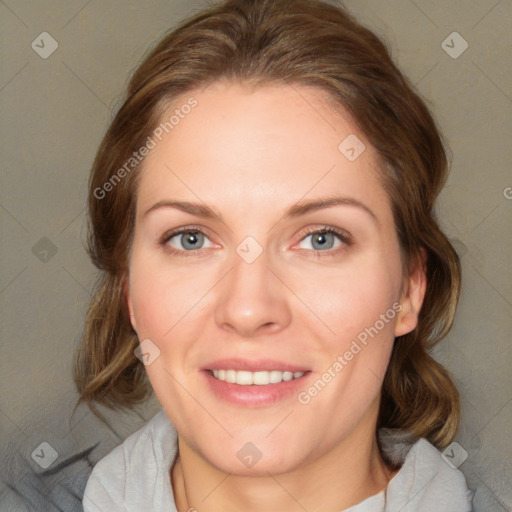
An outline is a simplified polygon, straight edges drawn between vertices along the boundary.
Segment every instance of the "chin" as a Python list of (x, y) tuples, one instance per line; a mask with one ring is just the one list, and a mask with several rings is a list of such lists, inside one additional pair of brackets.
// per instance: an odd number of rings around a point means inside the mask
[(222, 472), (239, 476), (264, 476), (281, 474), (290, 472), (304, 464), (305, 453), (297, 453), (297, 448), (302, 445), (293, 439), (288, 439), (288, 443), (284, 444), (283, 438), (270, 441), (261, 434), (259, 442), (254, 436), (241, 436), (232, 440), (227, 444), (206, 447), (205, 451), (201, 450), (201, 457)]

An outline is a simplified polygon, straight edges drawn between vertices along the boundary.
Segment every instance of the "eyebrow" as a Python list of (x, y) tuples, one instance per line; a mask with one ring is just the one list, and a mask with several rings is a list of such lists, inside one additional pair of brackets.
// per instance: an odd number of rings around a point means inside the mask
[(313, 211), (342, 205), (355, 207), (361, 210), (370, 216), (374, 220), (377, 225), (379, 225), (379, 220), (373, 211), (363, 203), (353, 198), (336, 196), (336, 197), (325, 198), (296, 204), (289, 208), (284, 214), (284, 218), (293, 218), (304, 215)]
[[(336, 196), (296, 203), (287, 210), (282, 217), (286, 219), (296, 218), (318, 210), (341, 205), (355, 207), (368, 214), (377, 225), (380, 225), (378, 218), (372, 210), (362, 202), (353, 198)], [(209, 219), (214, 219), (224, 223), (221, 215), (216, 212), (213, 208), (205, 204), (191, 202), (171, 200), (163, 200), (156, 203), (147, 210), (143, 215), (145, 217), (151, 212), (163, 208), (174, 208), (192, 215)]]

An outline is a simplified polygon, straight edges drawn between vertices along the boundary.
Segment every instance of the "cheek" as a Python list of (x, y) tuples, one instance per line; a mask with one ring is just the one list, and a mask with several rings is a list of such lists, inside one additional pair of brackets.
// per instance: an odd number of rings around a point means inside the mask
[(359, 261), (354, 261), (325, 272), (318, 272), (314, 279), (307, 279), (302, 275), (293, 276), (293, 282), (297, 284), (298, 295), (304, 298), (304, 301), (331, 332), (331, 336), (325, 336), (342, 344), (348, 342), (378, 322), (377, 326), (384, 336), (392, 336), (396, 315), (393, 304), (397, 303), (399, 296), (401, 273), (400, 264), (388, 262), (382, 255), (371, 254)]
[(189, 275), (174, 271), (155, 259), (145, 258), (143, 253), (139, 255), (134, 255), (130, 269), (130, 294), (133, 310), (140, 338), (143, 336), (162, 340), (167, 338), (174, 325), (187, 315), (194, 303), (198, 301), (201, 295), (201, 286), (195, 286)]
[(139, 338), (159, 339), (170, 327), (168, 317), (168, 305), (162, 295), (162, 290), (154, 286), (150, 274), (146, 280), (144, 274), (137, 274), (135, 271), (130, 278), (130, 289), (133, 312), (137, 327)]

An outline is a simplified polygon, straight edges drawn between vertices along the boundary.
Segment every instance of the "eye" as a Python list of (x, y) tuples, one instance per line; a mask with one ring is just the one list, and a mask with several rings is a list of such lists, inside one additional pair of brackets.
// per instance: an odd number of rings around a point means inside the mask
[(317, 252), (326, 252), (337, 253), (341, 250), (344, 250), (347, 246), (351, 245), (351, 240), (349, 235), (340, 230), (328, 227), (309, 231), (307, 235), (301, 239), (299, 246), (300, 249), (311, 249)]
[[(329, 227), (325, 227), (320, 229), (312, 229), (302, 238), (299, 244), (299, 248), (311, 251), (314, 256), (319, 256), (319, 253), (328, 253), (321, 256), (333, 256), (343, 251), (352, 244), (351, 236), (342, 230)], [(183, 256), (190, 256), (198, 254), (203, 249), (210, 248), (215, 246), (205, 234), (199, 228), (183, 227), (164, 234), (159, 243), (172, 253)]]
[[(208, 238), (201, 230), (189, 228), (181, 228), (165, 235), (161, 241), (161, 244), (171, 248), (171, 252), (184, 253), (190, 253), (195, 254), (195, 251), (214, 246)], [(205, 246), (206, 241), (209, 245)]]

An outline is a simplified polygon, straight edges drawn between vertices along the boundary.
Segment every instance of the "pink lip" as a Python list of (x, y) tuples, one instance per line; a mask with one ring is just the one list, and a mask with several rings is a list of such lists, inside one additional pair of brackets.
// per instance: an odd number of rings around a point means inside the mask
[(207, 371), (200, 372), (204, 377), (208, 387), (218, 399), (228, 402), (234, 405), (252, 408), (270, 406), (284, 400), (292, 397), (296, 397), (301, 390), (307, 389), (306, 379), (310, 375), (310, 371), (302, 376), (302, 377), (288, 381), (282, 381), (281, 383), (265, 385), (249, 385), (245, 386), (226, 382), (216, 379), (211, 372)]
[[(204, 367), (200, 373), (204, 376), (206, 387), (219, 399), (234, 405), (253, 408), (270, 406), (286, 399), (296, 396), (302, 390), (307, 389), (309, 377), (313, 373), (307, 368), (273, 360), (263, 360), (253, 361), (238, 359), (222, 359), (210, 363)], [(219, 369), (244, 370), (254, 372), (268, 370), (275, 370), (295, 372), (305, 372), (302, 377), (274, 384), (262, 385), (240, 385), (219, 380), (214, 377), (212, 371)]]
[(243, 359), (230, 358), (224, 359), (216, 360), (203, 366), (201, 370), (212, 370), (225, 369), (242, 370), (254, 372), (267, 370), (270, 371), (274, 370), (278, 371), (305, 372), (311, 370), (303, 366), (294, 365), (287, 362), (282, 362), (274, 360), (266, 359), (253, 360)]

